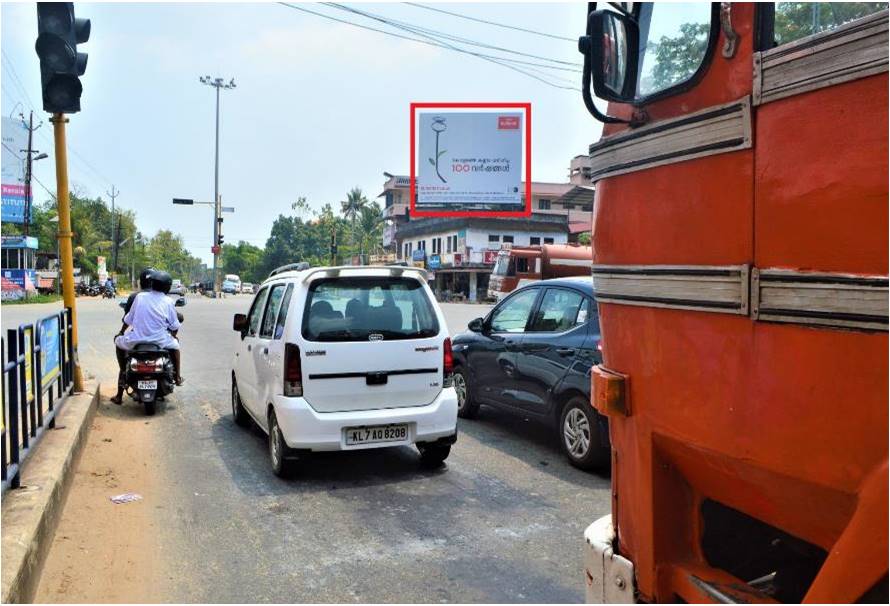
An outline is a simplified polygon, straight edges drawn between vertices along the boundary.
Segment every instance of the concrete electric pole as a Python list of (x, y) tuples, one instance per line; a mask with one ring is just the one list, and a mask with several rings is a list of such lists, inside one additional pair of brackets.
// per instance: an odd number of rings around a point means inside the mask
[(106, 192), (111, 199), (111, 230), (112, 256), (111, 263), (112, 273), (116, 273), (117, 269), (117, 247), (118, 233), (115, 229), (115, 221), (116, 217), (115, 212), (115, 200), (118, 195), (119, 197), (120, 192), (116, 190), (113, 184), (110, 192)]

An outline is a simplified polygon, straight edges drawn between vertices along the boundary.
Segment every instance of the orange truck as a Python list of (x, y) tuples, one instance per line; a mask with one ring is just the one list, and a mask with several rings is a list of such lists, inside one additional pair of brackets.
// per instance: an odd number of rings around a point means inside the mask
[(589, 275), (590, 269), (591, 248), (575, 244), (561, 245), (553, 244), (535, 246), (506, 248), (498, 251), (496, 262), (489, 280), (488, 297), (498, 301), (517, 288), (531, 282), (553, 278), (583, 275)]
[(578, 41), (584, 60), (583, 93), (588, 111), (605, 124), (602, 138), (590, 146), (591, 173), (596, 184), (592, 271), (604, 344), (603, 363), (592, 372), (592, 405), (609, 419), (612, 454), (612, 513), (585, 529), (584, 562), (588, 602), (888, 602), (888, 16), (886, 3), (688, 3), (612, 3), (588, 6), (586, 35)]

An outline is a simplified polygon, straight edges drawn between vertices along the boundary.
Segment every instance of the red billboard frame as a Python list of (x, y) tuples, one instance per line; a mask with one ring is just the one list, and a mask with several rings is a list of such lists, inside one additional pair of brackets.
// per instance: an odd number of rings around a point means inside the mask
[[(409, 191), (410, 201), (410, 213), (412, 217), (529, 217), (532, 211), (531, 132), (531, 102), (525, 102), (419, 102), (410, 102), (410, 187)], [(520, 211), (419, 211), (416, 207), (416, 115), (417, 109), (525, 109), (525, 117), (525, 209)]]

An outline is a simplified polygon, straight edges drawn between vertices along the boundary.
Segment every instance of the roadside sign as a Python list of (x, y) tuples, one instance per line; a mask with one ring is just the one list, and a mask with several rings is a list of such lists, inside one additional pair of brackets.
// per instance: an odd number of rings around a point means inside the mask
[(216, 245), (215, 245), (211, 247), (211, 252), (214, 254), (219, 254), (220, 250), (220, 246)]
[(53, 381), (58, 375), (60, 371), (60, 352), (59, 325), (58, 316), (51, 316), (40, 321), (40, 337), (39, 337), (41, 353), (41, 388), (43, 389)]

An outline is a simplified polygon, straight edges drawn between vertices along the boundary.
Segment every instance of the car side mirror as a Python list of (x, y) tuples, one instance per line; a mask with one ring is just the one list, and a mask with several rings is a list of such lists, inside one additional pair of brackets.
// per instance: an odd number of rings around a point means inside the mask
[(482, 332), (484, 328), (484, 321), (482, 317), (474, 319), (468, 323), (468, 329), (473, 332)]
[(234, 315), (233, 322), (233, 330), (241, 333), (242, 339), (246, 335), (248, 328), (248, 322), (246, 314), (239, 313)]
[(185, 297), (180, 296), (175, 302), (174, 305), (177, 307), (181, 307), (186, 306), (187, 301), (186, 301)]
[(636, 99), (639, 53), (639, 26), (631, 16), (607, 10), (598, 10), (590, 13), (588, 17), (588, 34), (579, 40), (579, 49), (587, 58), (595, 96), (605, 100), (631, 104)]

